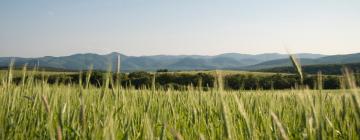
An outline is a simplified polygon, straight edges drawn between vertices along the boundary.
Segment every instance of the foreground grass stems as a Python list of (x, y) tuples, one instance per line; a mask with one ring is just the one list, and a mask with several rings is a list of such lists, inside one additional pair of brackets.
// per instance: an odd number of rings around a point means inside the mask
[(22, 76), (21, 85), (24, 87), (26, 80), (27, 66), (27, 65), (26, 63), (23, 67), (22, 72)]
[(225, 126), (223, 126), (225, 134), (227, 139), (233, 139), (231, 127), (230, 117), (228, 107), (222, 96), (223, 96), (222, 94), (221, 99), (221, 106), (222, 106), (221, 110), (222, 108), (221, 112), (222, 118), (224, 122), (223, 125)]
[(358, 93), (357, 90), (358, 88), (355, 81), (356, 81), (354, 76), (351, 71), (347, 68), (346, 67), (343, 69), (344, 77), (346, 80), (346, 82), (345, 82), (347, 86), (348, 89), (351, 89), (354, 94)]
[(318, 90), (322, 90), (323, 88), (323, 76), (321, 71), (320, 70), (317, 74), (317, 88)]
[(121, 85), (120, 79), (121, 81), (120, 76), (121, 78), (121, 72), (120, 74), (121, 70), (121, 57), (122, 56), (118, 55), (117, 60), (117, 67), (116, 76), (116, 80), (115, 85), (116, 83), (116, 88), (119, 90), (121, 87), (120, 83)]
[(143, 139), (152, 140), (154, 139), (153, 133), (152, 126), (147, 114), (145, 114), (143, 122), (143, 137), (144, 135)]
[(15, 59), (13, 59), (10, 61), (9, 68), (7, 74), (7, 86), (10, 86), (12, 84), (13, 74), (13, 68), (15, 61)]
[(224, 92), (223, 80), (222, 73), (221, 71), (216, 71), (216, 75), (217, 79), (216, 78), (217, 84), (217, 92), (219, 92), (220, 93), (216, 95), (220, 97), (221, 108), (221, 112), (222, 120), (224, 121), (223, 126), (225, 135), (227, 139), (233, 139), (234, 137), (232, 135), (233, 132), (232, 131), (231, 123), (230, 114), (228, 107), (227, 102), (224, 101), (224, 99), (226, 95)]
[(79, 114), (79, 123), (82, 129), (85, 129), (86, 128), (85, 123), (86, 125), (85, 114), (85, 107), (83, 102), (85, 102), (81, 99), (80, 103)]
[(171, 129), (171, 133), (172, 133), (174, 139), (177, 140), (184, 140), (183, 136), (178, 132), (174, 129)]
[(117, 57), (117, 74), (120, 74), (120, 69), (121, 63), (120, 59), (121, 61), (120, 57), (121, 58), (119, 54)]
[[(356, 116), (357, 116), (359, 120), (360, 118), (360, 104), (357, 96), (356, 96), (358, 93), (358, 89), (356, 84), (354, 75), (352, 73), (349, 69), (345, 68), (344, 69), (344, 78), (345, 78), (347, 82), (346, 83), (348, 88), (351, 89), (352, 93), (351, 95), (352, 103), (355, 109)], [(360, 126), (356, 129), (358, 129), (359, 132), (360, 130)]]
[(252, 139), (253, 138), (252, 135), (252, 127), (249, 119), (245, 109), (242, 103), (238, 98), (237, 96), (234, 96), (235, 101), (238, 107), (237, 106), (239, 113), (240, 111), (240, 114), (245, 121), (246, 123), (246, 128), (248, 136), (248, 139)]
[(47, 113), (50, 113), (51, 109), (50, 111), (50, 106), (46, 96), (44, 95), (42, 95), (41, 98)]
[[(3, 77), (0, 87), (0, 105), (4, 109), (0, 109), (0, 139), (124, 139), (246, 139), (344, 139), (359, 139), (360, 117), (359, 94), (350, 72), (343, 77), (347, 89), (339, 90), (313, 90), (305, 89), (299, 90), (265, 91), (261, 90), (243, 91), (231, 91), (223, 89), (221, 76), (217, 76), (217, 89), (199, 90), (192, 88), (188, 90), (158, 89), (151, 88), (139, 90), (124, 88), (116, 99), (109, 91), (110, 76), (107, 76), (108, 82), (100, 87), (90, 86), (83, 87), (77, 84), (63, 84), (49, 85), (45, 75), (43, 81), (36, 81), (31, 77), (35, 76), (36, 70), (28, 74), (24, 84), (8, 83), (8, 79), (13, 73), (9, 69), (7, 77)], [(86, 79), (92, 76), (89, 71)]]
[(292, 63), (292, 64), (296, 71), (300, 79), (300, 82), (302, 86), (304, 78), (300, 62), (296, 57), (296, 56), (292, 54), (290, 55), (290, 59)]
[(88, 70), (87, 72), (86, 83), (86, 89), (89, 89), (90, 83), (91, 78), (93, 69), (93, 65), (91, 65)]
[(283, 126), (278, 118), (275, 113), (271, 112), (270, 113), (270, 114), (275, 123), (277, 127), (280, 131), (281, 135), (284, 140), (289, 140), (289, 139)]
[(65, 105), (61, 106), (61, 108), (59, 108), (58, 112), (58, 116), (57, 120), (58, 118), (57, 122), (58, 120), (57, 131), (57, 140), (62, 140), (63, 138), (63, 126), (64, 128), (63, 123), (63, 113), (65, 112), (66, 106), (68, 104), (63, 104)]

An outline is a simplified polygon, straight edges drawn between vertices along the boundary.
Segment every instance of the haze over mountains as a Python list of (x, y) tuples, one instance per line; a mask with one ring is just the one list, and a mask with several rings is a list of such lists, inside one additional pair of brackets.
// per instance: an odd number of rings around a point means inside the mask
[[(53, 68), (71, 70), (87, 70), (91, 64), (95, 70), (108, 70), (110, 65), (115, 67), (117, 63), (117, 58), (119, 54), (121, 57), (121, 69), (124, 71), (151, 70), (163, 69), (176, 70), (197, 70), (220, 69), (230, 69), (249, 70), (253, 70), (291, 65), (287, 54), (270, 53), (254, 55), (235, 53), (229, 53), (212, 56), (194, 55), (164, 55), (142, 56), (137, 57), (133, 56), (128, 56), (115, 52), (110, 54), (102, 55), (90, 53), (69, 55), (71, 56), (54, 57), (50, 56), (35, 58), (5, 57), (0, 57), (0, 67), (7, 67), (11, 59), (15, 59), (15, 66), (20, 67), (27, 63), (29, 67), (40, 63), (40, 67)], [(303, 53), (297, 55), (301, 60), (302, 65), (323, 64), (336, 64), (360, 62), (360, 53), (354, 54), (326, 56), (327, 55)]]

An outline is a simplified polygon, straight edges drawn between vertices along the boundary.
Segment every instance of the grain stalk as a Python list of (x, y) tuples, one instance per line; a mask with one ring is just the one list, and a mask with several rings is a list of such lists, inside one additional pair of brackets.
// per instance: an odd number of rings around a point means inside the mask
[(280, 130), (281, 136), (284, 140), (289, 140), (289, 139), (283, 126), (280, 121), (276, 115), (276, 114), (271, 111), (270, 114), (272, 117), (272, 118), (274, 121), (278, 129)]
[(121, 66), (121, 59), (120, 55), (118, 55), (117, 60), (117, 65), (116, 80), (116, 86), (119, 90), (121, 87), (121, 78), (120, 80), (121, 76), (121, 68), (120, 70)]
[(247, 114), (245, 109), (242, 103), (237, 97), (235, 94), (234, 97), (236, 103), (238, 107), (238, 111), (239, 111), (241, 116), (242, 116), (246, 123), (247, 129), (249, 135), (249, 139), (252, 139), (252, 133), (251, 129), (252, 129), (250, 122), (250, 121)]
[(199, 140), (206, 140), (205, 136), (204, 135), (200, 133), (199, 136)]
[(352, 72), (352, 71), (345, 67), (343, 70), (344, 76), (344, 77), (346, 80), (346, 84), (348, 88), (352, 90), (352, 91), (355, 95), (357, 92), (357, 87), (355, 78)]
[(15, 61), (15, 59), (12, 59), (10, 62), (8, 71), (7, 76), (7, 87), (8, 87), (12, 84), (13, 76), (13, 68)]
[(156, 73), (154, 73), (152, 80), (152, 89), (154, 93), (156, 89)]
[(147, 113), (145, 113), (145, 116), (143, 122), (143, 133), (144, 139), (151, 140), (153, 140), (154, 139), (153, 132), (151, 125), (151, 123)]
[(62, 128), (59, 126), (57, 126), (57, 140), (62, 140), (63, 139), (62, 136)]
[(173, 136), (175, 140), (184, 140), (183, 136), (178, 132), (174, 129), (171, 129), (171, 133)]
[(318, 90), (322, 90), (323, 88), (323, 78), (322, 73), (320, 70), (317, 74), (317, 88)]
[(113, 118), (114, 114), (112, 111), (107, 117), (105, 129), (104, 127), (103, 131), (104, 129), (103, 136), (104, 134), (104, 139), (109, 140), (116, 140), (116, 136), (114, 135), (116, 135), (114, 131), (115, 131), (114, 129), (115, 123), (114, 125), (114, 120)]
[(85, 117), (85, 110), (84, 101), (82, 100), (80, 100), (79, 116), (79, 123), (82, 129), (83, 128), (84, 130), (86, 122)]
[(24, 88), (25, 85), (26, 77), (27, 69), (27, 65), (26, 63), (23, 67), (22, 72), (22, 82), (21, 83)]
[(47, 99), (46, 95), (42, 95), (41, 98), (47, 113), (50, 113), (51, 109), (50, 111), (50, 106)]
[(89, 68), (88, 73), (87, 71), (86, 84), (86, 89), (89, 89), (91, 77), (93, 69), (93, 65), (92, 64)]
[(229, 114), (229, 110), (227, 105), (223, 98), (224, 95), (220, 95), (221, 97), (221, 106), (222, 108), (221, 113), (223, 121), (224, 121), (223, 126), (225, 133), (225, 134), (228, 139), (232, 139), (233, 138), (232, 133), (230, 119), (232, 119), (228, 116), (230, 116)]
[(292, 64), (296, 71), (298, 76), (299, 76), (301, 85), (303, 84), (303, 80), (304, 80), (303, 74), (300, 62), (296, 57), (295, 55), (291, 54), (290, 55), (290, 59), (292, 63)]
[(61, 107), (59, 108), (58, 113), (58, 118), (57, 133), (57, 140), (62, 140), (63, 126), (63, 115), (65, 112), (67, 104), (66, 103)]
[(215, 83), (214, 85), (217, 90), (218, 90), (221, 94), (224, 88), (223, 78), (222, 73), (220, 70), (216, 70), (215, 72), (216, 76)]
[(165, 140), (166, 138), (166, 133), (167, 125), (164, 121), (161, 129), (160, 140)]

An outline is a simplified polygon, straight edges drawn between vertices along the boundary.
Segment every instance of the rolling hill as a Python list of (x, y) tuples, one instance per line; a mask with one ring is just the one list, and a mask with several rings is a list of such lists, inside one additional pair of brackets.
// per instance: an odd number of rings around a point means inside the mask
[[(348, 63), (346, 64), (329, 64), (311, 65), (307, 65), (302, 67), (304, 73), (309, 74), (317, 74), (318, 72), (322, 72), (322, 74), (331, 75), (341, 75), (343, 72), (343, 70), (345, 67), (351, 70), (356, 73), (359, 73), (360, 71), (360, 63)], [(265, 69), (259, 70), (257, 71), (264, 72), (283, 73), (296, 73), (295, 69), (292, 67), (277, 67), (275, 68)]]
[[(356, 54), (340, 55), (336, 55), (328, 56), (317, 58), (301, 58), (300, 61), (301, 65), (305, 66), (310, 65), (315, 65), (334, 64), (341, 64), (356, 63), (360, 62), (360, 53), (354, 53)], [(238, 69), (256, 70), (263, 69), (267, 69), (277, 67), (285, 67), (290, 66), (292, 65), (290, 59), (286, 58), (285, 59), (281, 59), (273, 60), (268, 61), (253, 65), (244, 67), (239, 67)]]
[[(116, 66), (118, 54), (121, 58), (121, 69), (124, 71), (151, 70), (163, 69), (176, 70), (196, 70), (219, 69), (255, 69), (267, 67), (272, 67), (286, 65), (287, 61), (288, 55), (275, 53), (270, 53), (254, 55), (235, 53), (227, 53), (213, 56), (199, 55), (164, 55), (142, 56), (128, 56), (116, 52), (108, 54), (102, 55), (92, 53), (78, 54), (67, 56), (62, 56), (58, 57), (48, 56), (36, 58), (6, 57), (0, 57), (0, 67), (7, 67), (9, 64), (11, 59), (15, 59), (15, 67), (21, 67), (26, 64), (29, 66), (33, 66), (38, 64), (42, 67), (63, 69), (70, 70), (83, 70), (88, 69), (91, 64), (95, 70), (106, 70), (110, 69), (110, 66)], [(299, 57), (310, 61), (321, 58), (325, 60), (330, 59), (325, 56), (320, 54), (298, 54)], [(349, 61), (348, 59), (341, 57), (335, 59), (340, 62), (345, 62)]]

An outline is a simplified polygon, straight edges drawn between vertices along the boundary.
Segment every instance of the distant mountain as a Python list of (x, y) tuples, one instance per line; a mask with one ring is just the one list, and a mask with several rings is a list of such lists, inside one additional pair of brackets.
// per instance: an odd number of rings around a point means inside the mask
[[(292, 64), (289, 58), (284, 58), (286, 59), (279, 59), (273, 60), (262, 62), (258, 64), (253, 65), (240, 68), (241, 69), (253, 70), (262, 69), (278, 67), (291, 66)], [(318, 64), (317, 60), (315, 59), (304, 58), (300, 58), (300, 63), (303, 65), (309, 65)]]
[[(300, 57), (300, 62), (302, 66), (313, 65), (335, 64), (341, 64), (356, 63), (360, 62), (360, 53), (354, 53), (356, 54), (340, 55), (336, 55), (328, 56), (317, 58), (308, 58)], [(282, 67), (291, 66), (292, 64), (289, 58), (284, 58), (286, 59), (279, 59), (262, 62), (261, 63), (249, 66), (241, 67), (239, 69), (255, 70), (262, 69), (267, 69), (277, 67)]]
[[(322, 74), (329, 75), (339, 75), (343, 73), (343, 70), (345, 67), (351, 70), (356, 73), (359, 73), (360, 71), (360, 63), (347, 63), (345, 64), (328, 64), (310, 65), (306, 65), (302, 67), (304, 73), (309, 74), (317, 74), (318, 72), (322, 72)], [(257, 71), (265, 72), (284, 73), (296, 73), (296, 70), (292, 67), (277, 67), (275, 68), (265, 69), (259, 70)]]
[[(95, 70), (107, 70), (111, 68), (114, 70), (117, 63), (117, 58), (120, 54), (121, 60), (121, 69), (124, 71), (151, 70), (163, 69), (178, 70), (193, 70), (216, 69), (231, 69), (236, 68), (247, 69), (269, 67), (287, 65), (287, 61), (288, 55), (284, 54), (272, 53), (254, 55), (235, 53), (227, 53), (213, 56), (199, 55), (164, 55), (142, 56), (137, 57), (135, 56), (128, 56), (116, 52), (104, 55), (101, 55), (92, 53), (78, 54), (67, 56), (55, 57), (49, 56), (36, 58), (4, 57), (0, 57), (0, 67), (7, 67), (9, 64), (11, 59), (15, 59), (15, 67), (21, 67), (26, 64), (29, 66), (33, 66), (38, 64), (42, 67), (72, 70), (86, 70), (92, 65)], [(314, 59), (321, 58), (328, 59), (325, 55), (317, 54), (298, 54), (299, 58), (310, 59)], [(340, 57), (336, 60), (340, 62), (345, 61), (350, 61), (345, 58)]]
[(320, 57), (322, 58), (318, 59), (319, 63), (328, 64), (334, 63), (336, 64), (351, 63), (355, 63), (360, 61), (360, 53), (354, 53), (356, 54), (340, 55), (336, 55), (324, 57)]

